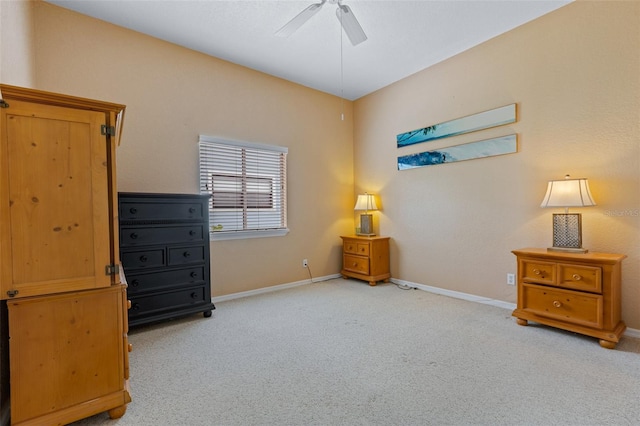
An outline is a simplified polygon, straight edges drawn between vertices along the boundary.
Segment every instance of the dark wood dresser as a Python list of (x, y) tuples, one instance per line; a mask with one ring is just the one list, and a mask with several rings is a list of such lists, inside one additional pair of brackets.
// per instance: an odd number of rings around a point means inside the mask
[(121, 193), (119, 197), (120, 250), (122, 264), (128, 284), (128, 295), (131, 301), (129, 313), (129, 325), (133, 326), (201, 312), (208, 318), (215, 307), (211, 301), (208, 208), (209, 195), (137, 193)]

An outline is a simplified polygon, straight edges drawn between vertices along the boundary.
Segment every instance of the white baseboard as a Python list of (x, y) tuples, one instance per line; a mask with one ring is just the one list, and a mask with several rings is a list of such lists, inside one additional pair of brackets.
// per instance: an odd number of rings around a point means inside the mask
[(625, 336), (636, 338), (639, 338), (640, 340), (640, 330), (637, 329), (627, 328), (623, 334)]
[[(412, 282), (391, 278), (391, 282), (395, 284), (401, 285), (418, 289), (432, 293), (484, 304), (509, 310), (516, 309), (516, 304), (462, 292), (454, 291)], [(212, 302), (215, 303), (277, 291), (308, 284), (315, 283), (341, 277), (340, 273), (322, 277), (294, 282), (286, 284), (277, 285), (259, 289), (231, 294), (212, 298)], [(636, 329), (627, 328), (624, 335), (629, 337), (640, 338), (640, 330)]]
[(285, 284), (277, 285), (253, 290), (214, 297), (212, 298), (212, 302), (214, 303), (246, 297), (277, 291), (299, 286), (328, 280), (340, 277), (342, 275), (337, 274), (320, 277)]
[(391, 281), (397, 284), (414, 288), (437, 294), (465, 300), (475, 302), (481, 303), (506, 309), (512, 310), (516, 308), (516, 304), (488, 298), (461, 292), (434, 287), (430, 286), (392, 278)]
[[(469, 301), (481, 303), (485, 304), (510, 310), (516, 309), (516, 304), (466, 293), (439, 288), (430, 286), (392, 278), (391, 281), (396, 284), (415, 288), (436, 294), (448, 296)], [(640, 338), (640, 330), (637, 329), (627, 328), (623, 335), (629, 337), (636, 338)]]

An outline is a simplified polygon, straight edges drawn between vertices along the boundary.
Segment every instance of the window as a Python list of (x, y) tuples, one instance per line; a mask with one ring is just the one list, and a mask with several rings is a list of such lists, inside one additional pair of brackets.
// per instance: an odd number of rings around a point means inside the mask
[(273, 178), (243, 176), (239, 176), (219, 173), (211, 173), (212, 192), (212, 209), (241, 209), (245, 208), (250, 209), (258, 208), (269, 209), (273, 208)]
[(288, 232), (286, 218), (286, 158), (288, 149), (284, 147), (244, 142), (224, 140), (201, 135), (199, 141), (200, 173), (200, 193), (211, 195), (209, 206), (209, 220), (211, 228), (211, 236), (213, 240), (284, 235)]

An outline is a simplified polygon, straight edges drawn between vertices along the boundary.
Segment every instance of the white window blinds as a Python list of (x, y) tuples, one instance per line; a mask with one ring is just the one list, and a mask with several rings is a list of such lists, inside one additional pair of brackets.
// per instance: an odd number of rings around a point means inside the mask
[(288, 149), (284, 147), (226, 140), (201, 135), (199, 139), (200, 179), (200, 192), (211, 196), (209, 206), (209, 216), (213, 239), (238, 238), (261, 236), (281, 235), (287, 231), (286, 202), (286, 158)]

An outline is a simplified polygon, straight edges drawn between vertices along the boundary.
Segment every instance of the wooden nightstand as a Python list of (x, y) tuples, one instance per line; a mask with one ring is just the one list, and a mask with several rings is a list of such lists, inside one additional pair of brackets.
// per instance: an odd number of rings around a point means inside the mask
[(341, 272), (344, 279), (350, 277), (370, 282), (369, 285), (374, 286), (379, 281), (389, 282), (390, 277), (389, 260), (389, 237), (385, 237), (375, 236), (371, 237), (359, 236), (341, 236), (343, 243), (343, 268)]
[(512, 312), (519, 325), (528, 325), (528, 320), (574, 332), (598, 338), (602, 347), (614, 349), (626, 327), (621, 318), (621, 263), (626, 255), (590, 252), (583, 254), (549, 252), (545, 249), (528, 248), (513, 251), (518, 261), (518, 290), (517, 308)]

